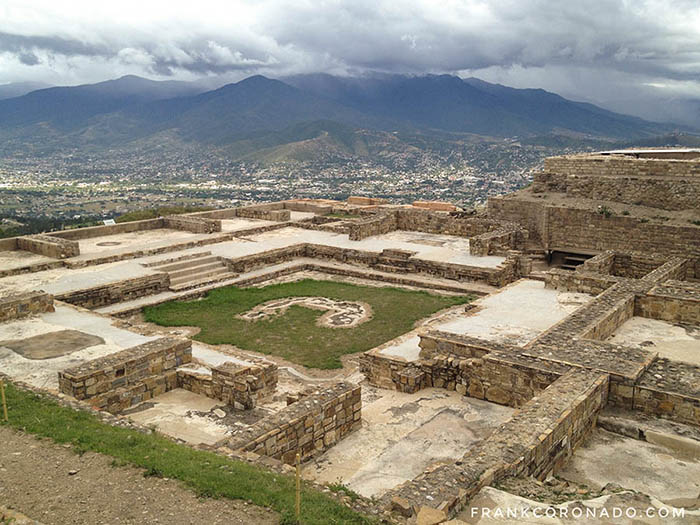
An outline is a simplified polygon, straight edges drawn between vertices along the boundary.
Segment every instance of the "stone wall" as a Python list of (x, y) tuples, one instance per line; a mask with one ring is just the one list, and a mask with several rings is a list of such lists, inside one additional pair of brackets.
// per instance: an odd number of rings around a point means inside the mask
[(229, 361), (212, 368), (212, 397), (223, 401), (227, 404), (239, 409), (251, 409), (255, 407), (261, 402), (270, 399), (276, 390), (278, 379), (278, 368), (276, 364), (262, 360), (256, 364), (240, 364)]
[(300, 452), (302, 461), (332, 446), (361, 425), (361, 386), (341, 382), (306, 397), (249, 427), (234, 434), (227, 446), (233, 450), (241, 450), (271, 457), (289, 464), (294, 464), (296, 453)]
[(42, 313), (54, 311), (53, 300), (52, 296), (42, 291), (8, 295), (0, 297), (0, 323), (23, 318)]
[(170, 284), (168, 273), (157, 273), (147, 276), (126, 280), (86, 289), (79, 290), (58, 295), (56, 299), (75, 305), (90, 309), (123, 302), (145, 296), (167, 291)]
[(590, 272), (607, 275), (612, 275), (615, 262), (615, 251), (608, 250), (589, 259), (588, 259), (578, 266), (575, 271), (580, 272)]
[(79, 400), (88, 400), (93, 406), (114, 413), (118, 413), (134, 405), (177, 387), (177, 367), (191, 361), (191, 341), (167, 337), (152, 341), (66, 369), (58, 373), (60, 391)]
[(700, 226), (678, 226), (643, 222), (634, 218), (623, 216), (606, 217), (593, 211), (560, 207), (547, 207), (548, 241), (548, 249), (569, 249), (576, 248), (596, 251), (613, 250), (627, 252), (642, 252), (661, 255), (675, 255), (693, 257), (700, 257)]
[(580, 155), (555, 156), (546, 158), (544, 164), (545, 171), (562, 175), (585, 176), (583, 177), (597, 176), (655, 178), (667, 176), (700, 179), (700, 160), (657, 159), (649, 158), (636, 158), (620, 155), (603, 155), (584, 154)]
[(664, 259), (643, 256), (635, 254), (614, 253), (613, 264), (610, 273), (618, 276), (637, 279), (641, 278), (650, 273), (659, 267), (664, 263)]
[(649, 369), (633, 388), (631, 404), (633, 408), (648, 414), (700, 427), (700, 367), (685, 363), (671, 361), (667, 359), (658, 359)]
[(392, 490), (383, 497), (384, 501), (399, 509), (408, 509), (410, 514), (419, 514), (424, 507), (435, 509), (443, 520), (456, 513), (482, 488), (509, 476), (532, 476), (543, 479), (566, 461), (594, 426), (599, 412), (606, 402), (608, 380), (606, 375), (584, 370), (572, 370), (561, 377), (525, 405), (457, 463), (434, 466), (416, 478)]
[(640, 205), (668, 210), (676, 210), (695, 209), (700, 198), (700, 177), (677, 177), (661, 176), (654, 178), (636, 174), (628, 176), (599, 176), (567, 175), (546, 172), (535, 175), (532, 192), (554, 192), (563, 193), (570, 197), (611, 201), (634, 205)]
[(470, 238), (469, 245), (470, 254), (477, 256), (504, 255), (515, 247), (523, 247), (524, 243), (527, 238), (527, 232), (518, 228), (503, 228), (501, 229), (475, 236)]
[(45, 234), (31, 235), (33, 236), (20, 237), (16, 240), (18, 249), (58, 259), (63, 259), (76, 256), (80, 254), (79, 246), (78, 242), (64, 239)]
[(634, 308), (634, 315), (642, 317), (667, 321), (673, 323), (700, 325), (700, 283), (694, 283), (675, 281), (667, 281), (664, 283), (656, 286), (643, 296), (638, 296)]
[(620, 281), (620, 278), (603, 274), (577, 270), (578, 271), (571, 271), (554, 268), (545, 273), (545, 287), (561, 291), (583, 293), (587, 293), (593, 295), (597, 295), (603, 292), (611, 286)]
[(276, 364), (260, 359), (253, 363), (241, 363), (229, 361), (208, 370), (182, 368), (177, 371), (178, 383), (179, 387), (223, 402), (238, 409), (253, 409), (260, 403), (270, 399), (276, 390), (278, 379), (278, 368)]
[(164, 222), (163, 218), (152, 219), (119, 223), (112, 225), (107, 225), (73, 229), (56, 232), (52, 232), (49, 236), (72, 240), (80, 240), (97, 237), (156, 229), (160, 229), (164, 227)]
[(382, 213), (368, 218), (348, 223), (349, 237), (350, 240), (361, 240), (368, 237), (388, 233), (397, 230), (397, 218), (395, 213)]
[(213, 233), (222, 231), (221, 220), (202, 217), (183, 215), (172, 215), (164, 218), (164, 224), (165, 228), (184, 231), (201, 234)]
[(388, 203), (388, 199), (366, 197), (364, 196), (350, 196), (347, 200), (348, 204), (363, 206), (372, 206), (386, 204)]
[(531, 236), (541, 241), (544, 249), (568, 251), (582, 250), (594, 252), (612, 250), (623, 252), (638, 252), (660, 256), (675, 255), (696, 259), (700, 258), (700, 227), (692, 225), (685, 226), (643, 222), (636, 218), (618, 215), (607, 217), (593, 210), (579, 209), (548, 205), (544, 202), (537, 202), (520, 199), (516, 195), (512, 197), (493, 197), (489, 199), (489, 216), (497, 220), (516, 221), (529, 230)]
[(280, 222), (285, 222), (290, 220), (290, 210), (284, 209), (271, 209), (263, 205), (254, 205), (234, 209), (236, 217), (266, 220)]
[(529, 237), (543, 243), (543, 247), (547, 248), (548, 238), (548, 229), (547, 216), (545, 212), (545, 203), (532, 201), (520, 200), (516, 198), (506, 197), (490, 197), (488, 201), (488, 216), (495, 220), (513, 222), (519, 224), (529, 232)]
[(457, 207), (453, 204), (448, 202), (436, 201), (425, 201), (420, 200), (412, 202), (412, 206), (417, 208), (428, 209), (428, 210), (448, 212), (456, 211)]

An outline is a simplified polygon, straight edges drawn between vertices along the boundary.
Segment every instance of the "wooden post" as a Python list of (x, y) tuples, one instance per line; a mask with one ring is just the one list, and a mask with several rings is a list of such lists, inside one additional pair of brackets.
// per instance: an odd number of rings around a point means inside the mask
[(301, 524), (301, 471), (300, 464), (301, 456), (300, 451), (297, 451), (296, 458), (296, 490), (295, 511), (297, 524)]
[(0, 381), (0, 390), (1, 398), (3, 409), (3, 420), (8, 423), (8, 416), (6, 400), (5, 391), (5, 387), (4, 382), (1, 378)]

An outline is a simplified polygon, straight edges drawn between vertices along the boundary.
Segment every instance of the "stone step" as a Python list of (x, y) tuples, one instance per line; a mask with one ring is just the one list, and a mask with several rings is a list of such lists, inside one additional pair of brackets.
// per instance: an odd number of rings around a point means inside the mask
[(209, 271), (221, 268), (227, 268), (225, 264), (218, 260), (214, 262), (210, 262), (197, 266), (175, 271), (171, 272), (168, 272), (170, 277), (171, 281), (190, 276), (196, 276)]
[(229, 273), (228, 267), (223, 266), (216, 266), (205, 271), (201, 271), (196, 273), (189, 273), (186, 275), (180, 276), (176, 278), (171, 277), (170, 282), (171, 288), (172, 290), (172, 286), (179, 285), (185, 283), (199, 280), (204, 278), (209, 277), (220, 275), (225, 273)]
[(383, 264), (376, 264), (372, 267), (379, 271), (385, 272), (396, 273), (406, 273), (407, 271), (406, 267)]
[(203, 252), (193, 253), (161, 259), (157, 261), (146, 262), (142, 263), (141, 262), (142, 266), (151, 268), (154, 267), (160, 267), (170, 265), (176, 263), (187, 261), (200, 258), (211, 255), (211, 251), (205, 251)]
[(170, 273), (182, 270), (216, 262), (219, 262), (219, 257), (209, 255), (201, 257), (162, 266), (155, 267), (156, 270)]
[(576, 269), (577, 265), (566, 264), (562, 264), (558, 267), (561, 269), (566, 270), (572, 270), (572, 271)]
[(566, 262), (578, 263), (582, 263), (591, 258), (591, 257), (587, 256), (575, 255), (568, 255), (564, 258)]
[(190, 281), (175, 285), (170, 285), (170, 290), (174, 292), (178, 292), (190, 290), (211, 284), (219, 282), (232, 280), (236, 278), (238, 274), (226, 271), (227, 272), (196, 280)]

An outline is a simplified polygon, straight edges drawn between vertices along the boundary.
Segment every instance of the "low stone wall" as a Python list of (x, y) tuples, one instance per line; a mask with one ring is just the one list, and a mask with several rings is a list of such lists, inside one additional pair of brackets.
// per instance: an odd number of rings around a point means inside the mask
[(667, 359), (658, 359), (649, 369), (633, 388), (632, 407), (645, 413), (691, 425), (700, 426), (700, 367), (685, 363), (671, 361)]
[(80, 255), (79, 244), (76, 242), (44, 234), (31, 235), (33, 236), (20, 237), (16, 240), (18, 249), (58, 259), (63, 259)]
[(521, 247), (524, 245), (523, 236), (527, 237), (527, 233), (523, 230), (512, 228), (514, 229), (500, 229), (495, 231), (489, 232), (470, 238), (469, 245), (470, 254), (477, 256), (503, 255), (515, 247)]
[(614, 273), (613, 270), (615, 262), (615, 252), (609, 250), (588, 259), (576, 268), (575, 272), (591, 272), (606, 275), (610, 275)]
[[(400, 358), (380, 354), (376, 352), (365, 352), (359, 356), (359, 371), (364, 374), (369, 384), (376, 387), (410, 393), (416, 392), (424, 387), (424, 378), (420, 370), (415, 363), (408, 362)], [(408, 378), (413, 378), (410, 382)]]
[(387, 199), (377, 198), (373, 198), (362, 196), (350, 196), (347, 200), (348, 204), (363, 206), (373, 206), (380, 205), (389, 203)]
[(388, 233), (397, 230), (397, 219), (395, 213), (383, 213), (361, 220), (347, 223), (350, 240), (361, 240), (368, 237)]
[(457, 207), (453, 204), (448, 202), (436, 201), (423, 201), (419, 200), (413, 202), (412, 206), (419, 208), (435, 211), (449, 212), (456, 211)]
[(156, 229), (160, 229), (164, 227), (164, 222), (162, 218), (157, 218), (138, 221), (134, 221), (98, 226), (59, 231), (50, 233), (49, 236), (71, 240), (81, 240), (91, 238), (141, 231)]
[(278, 379), (278, 368), (276, 364), (258, 359), (256, 363), (237, 363), (229, 361), (205, 371), (184, 368), (177, 370), (178, 387), (221, 401), (236, 408), (248, 410), (256, 407), (260, 402), (270, 399), (276, 390)]
[(578, 337), (582, 339), (589, 339), (593, 340), (604, 341), (609, 337), (624, 323), (634, 315), (635, 307), (635, 296), (630, 294), (619, 297), (617, 296), (606, 297), (602, 293), (599, 300), (609, 302), (608, 307), (602, 315), (594, 317), (588, 325), (582, 327)]
[(262, 205), (258, 206), (252, 206), (237, 208), (235, 208), (235, 216), (243, 218), (259, 219), (272, 221), (283, 222), (289, 221), (291, 216), (290, 210), (286, 209), (269, 209)]
[(241, 273), (299, 258), (324, 259), (376, 268), (381, 271), (394, 271), (402, 273), (417, 273), (460, 281), (483, 281), (494, 286), (502, 286), (519, 278), (523, 272), (529, 273), (528, 267), (522, 267), (523, 257), (516, 252), (510, 253), (503, 264), (496, 268), (485, 268), (411, 258), (393, 258), (394, 262), (400, 261), (400, 265), (388, 265), (389, 255), (365, 251), (315, 244), (300, 244), (252, 255), (227, 260), (227, 264), (232, 272)]
[(653, 288), (645, 295), (637, 297), (634, 309), (634, 315), (648, 318), (693, 325), (700, 325), (700, 283), (694, 283), (675, 281), (668, 281)]
[(275, 458), (289, 464), (294, 463), (297, 450), (301, 453), (302, 461), (330, 447), (361, 425), (361, 391), (360, 386), (342, 382), (310, 395), (249, 427), (233, 435), (227, 445), (230, 449), (246, 451)]
[(700, 160), (637, 159), (627, 156), (600, 156), (586, 155), (576, 156), (553, 157), (545, 159), (545, 171), (535, 175), (532, 188), (534, 192), (555, 192), (588, 199), (609, 200), (612, 195), (615, 201), (630, 204), (647, 206), (669, 210), (694, 209), (700, 199)]
[(212, 397), (223, 401), (227, 404), (239, 409), (252, 409), (259, 403), (272, 397), (276, 389), (278, 380), (278, 367), (274, 363), (262, 361), (258, 364), (239, 364), (232, 362), (227, 362), (212, 368)]
[(572, 370), (553, 383), (525, 405), (481, 443), (461, 459), (458, 463), (433, 467), (413, 480), (396, 488), (385, 495), (382, 499), (396, 509), (408, 509), (410, 514), (419, 514), (424, 507), (435, 509), (434, 515), (441, 514), (441, 520), (446, 520), (461, 509), (480, 489), (509, 476), (532, 476), (543, 479), (566, 461), (594, 426), (599, 412), (606, 402), (608, 380), (606, 375), (584, 370)]
[(60, 391), (79, 400), (88, 400), (93, 406), (114, 413), (120, 412), (133, 405), (156, 396), (177, 387), (177, 375), (176, 368), (191, 361), (191, 341), (167, 337), (152, 341), (66, 369), (58, 373)]
[(58, 295), (57, 299), (64, 302), (90, 309), (123, 302), (141, 297), (159, 293), (168, 290), (170, 283), (168, 273), (158, 273), (151, 275), (117, 282)]
[(205, 372), (194, 370), (187, 368), (179, 368), (177, 371), (177, 387), (185, 390), (214, 399), (212, 375), (210, 371)]
[(524, 355), (521, 348), (465, 336), (436, 331), (431, 331), (420, 335), (421, 357), (419, 361), (409, 362), (373, 351), (367, 352), (360, 357), (360, 370), (373, 386), (412, 393), (426, 387), (436, 387), (458, 392), (464, 395), (508, 406), (517, 407), (521, 406), (569, 370), (569, 366), (544, 361)]
[(613, 276), (602, 274), (583, 271), (571, 271), (559, 269), (550, 269), (545, 275), (545, 287), (551, 289), (562, 291), (582, 293), (587, 293), (593, 295), (597, 295), (603, 292), (610, 287), (617, 283), (620, 279)]
[(183, 215), (172, 215), (164, 218), (164, 224), (165, 228), (184, 231), (201, 234), (213, 233), (222, 231), (221, 220), (202, 217)]
[(613, 250), (623, 252), (637, 252), (665, 256), (674, 255), (696, 259), (700, 258), (700, 227), (691, 225), (686, 226), (645, 222), (637, 218), (618, 215), (607, 217), (593, 210), (579, 209), (548, 205), (544, 202), (538, 202), (517, 198), (518, 194), (508, 197), (491, 197), (488, 204), (489, 216), (495, 220), (512, 221), (517, 222), (529, 230), (530, 236), (540, 240), (544, 249), (571, 251), (579, 250), (594, 251)]
[(660, 267), (665, 261), (660, 258), (645, 257), (637, 254), (630, 254), (614, 253), (613, 265), (610, 273), (618, 276), (635, 279), (640, 279)]
[(33, 315), (54, 311), (53, 296), (41, 291), (9, 295), (0, 297), (0, 323), (23, 318)]

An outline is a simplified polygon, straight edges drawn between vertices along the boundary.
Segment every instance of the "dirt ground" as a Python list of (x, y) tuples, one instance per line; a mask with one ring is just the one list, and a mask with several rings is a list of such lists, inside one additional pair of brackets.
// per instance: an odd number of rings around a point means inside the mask
[(164, 478), (144, 477), (142, 469), (127, 467), (113, 467), (111, 457), (89, 452), (79, 457), (70, 448), (5, 428), (0, 429), (0, 503), (48, 525), (75, 524), (220, 524), (278, 524), (278, 514), (242, 501), (202, 499), (176, 481)]

